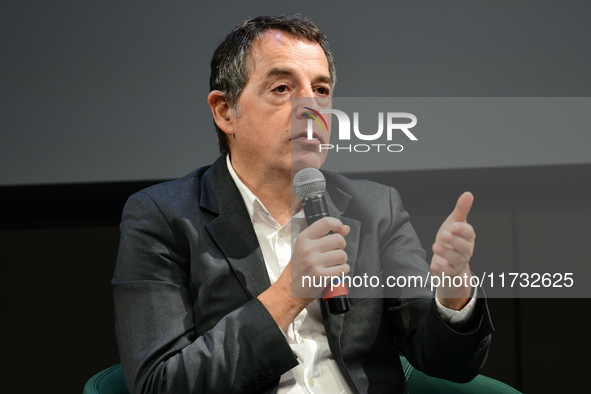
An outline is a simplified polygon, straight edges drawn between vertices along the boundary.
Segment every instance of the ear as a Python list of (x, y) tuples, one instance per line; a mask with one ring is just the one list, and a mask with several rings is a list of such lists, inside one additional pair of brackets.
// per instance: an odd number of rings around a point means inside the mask
[(207, 100), (215, 122), (220, 129), (229, 136), (234, 134), (233, 129), (233, 123), (234, 117), (225, 94), (222, 91), (214, 90), (209, 93)]

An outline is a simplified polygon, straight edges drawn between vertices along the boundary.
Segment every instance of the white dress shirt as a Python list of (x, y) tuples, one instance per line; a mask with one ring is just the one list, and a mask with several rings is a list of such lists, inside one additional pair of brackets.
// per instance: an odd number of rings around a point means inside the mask
[[(301, 311), (284, 333), (287, 341), (300, 364), (282, 375), (280, 381), (277, 394), (353, 393), (354, 392), (341, 372), (330, 350), (321, 314), (318, 298)], [(252, 222), (264, 259), (271, 284), (275, 283), (291, 259), (292, 248), (300, 231), (307, 227), (304, 214), (301, 209), (283, 226), (279, 225), (260, 201), (238, 177), (231, 164), (228, 155), (226, 159), (229, 172), (241, 194)], [(476, 295), (463, 310), (457, 311), (446, 308), (436, 300), (438, 311), (451, 325), (467, 320), (471, 316)]]

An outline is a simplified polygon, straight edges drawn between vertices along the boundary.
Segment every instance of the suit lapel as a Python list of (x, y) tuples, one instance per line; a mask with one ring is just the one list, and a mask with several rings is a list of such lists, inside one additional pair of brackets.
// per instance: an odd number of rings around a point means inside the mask
[(270, 282), (262, 253), (249, 216), (242, 198), (227, 169), (225, 159), (222, 155), (206, 172), (202, 180), (200, 206), (219, 215), (205, 226), (207, 230), (229, 262), (242, 286), (250, 297), (256, 297), (270, 286)]
[(350, 273), (353, 273), (356, 265), (358, 251), (360, 230), (360, 221), (343, 216), (343, 214), (348, 206), (351, 196), (350, 196), (339, 189), (334, 189), (330, 195), (328, 193), (325, 195), (330, 216), (337, 218), (345, 224), (350, 226), (351, 230), (346, 239), (346, 246), (344, 250), (347, 254), (348, 258), (347, 262), (350, 267)]
[[(260, 247), (249, 216), (242, 198), (226, 167), (225, 157), (221, 157), (207, 170), (202, 179), (200, 206), (218, 215), (211, 222), (206, 225), (207, 230), (229, 262), (237, 276), (242, 286), (250, 297), (256, 297), (270, 286), (268, 275)], [(353, 274), (357, 259), (360, 231), (360, 221), (343, 216), (351, 200), (351, 196), (337, 188), (331, 188), (326, 198), (330, 216), (335, 217), (351, 227), (345, 250), (348, 256), (348, 263)], [(342, 330), (345, 315), (331, 315), (322, 304), (324, 323), (331, 347), (336, 356), (340, 357), (340, 348), (338, 344)]]
[[(346, 246), (345, 251), (348, 257), (348, 263), (350, 267), (350, 271), (349, 276), (353, 274), (356, 265), (358, 252), (361, 223), (357, 220), (342, 216), (347, 208), (352, 197), (338, 188), (332, 188), (326, 194), (326, 198), (330, 216), (335, 217), (351, 227), (351, 231), (346, 238)], [(334, 315), (330, 314), (325, 302), (321, 302), (323, 319), (330, 347), (334, 355), (337, 360), (342, 359), (340, 351), (340, 339), (346, 314)], [(348, 292), (351, 293), (351, 288)]]
[(352, 197), (338, 188), (331, 188), (329, 193), (325, 194), (330, 217), (331, 216), (337, 218), (345, 224), (350, 226), (351, 229), (346, 238), (346, 246), (344, 250), (347, 254), (348, 258), (347, 262), (350, 267), (350, 276), (355, 270), (358, 253), (359, 241), (361, 224), (358, 220), (352, 219), (343, 215), (347, 209)]

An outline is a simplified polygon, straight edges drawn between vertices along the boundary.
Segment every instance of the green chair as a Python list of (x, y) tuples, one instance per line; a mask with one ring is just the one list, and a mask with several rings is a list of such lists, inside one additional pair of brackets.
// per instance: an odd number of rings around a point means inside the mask
[(129, 392), (125, 382), (122, 369), (121, 364), (117, 364), (98, 373), (90, 378), (85, 385), (83, 390), (83, 394), (129, 394)]
[(442, 379), (431, 377), (416, 369), (407, 361), (405, 357), (401, 357), (404, 373), (410, 394), (470, 394), (474, 393), (483, 394), (520, 394), (519, 391), (499, 381), (482, 375), (478, 375), (471, 381), (467, 383), (455, 383)]
[[(410, 394), (471, 394), (475, 393), (480, 394), (520, 394), (520, 392), (505, 384), (493, 379), (480, 375), (470, 382), (461, 384), (451, 382), (441, 379), (431, 377), (413, 368), (404, 357), (401, 357), (404, 372)], [(129, 394), (124, 380), (123, 373), (120, 363), (102, 371), (90, 378), (84, 387), (83, 394)]]

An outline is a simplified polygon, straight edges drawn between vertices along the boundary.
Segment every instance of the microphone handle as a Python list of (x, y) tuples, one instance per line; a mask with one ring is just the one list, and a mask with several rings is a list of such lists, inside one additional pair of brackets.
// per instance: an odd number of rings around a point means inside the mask
[[(330, 313), (334, 315), (344, 313), (349, 310), (348, 293), (345, 283), (339, 283), (340, 284), (333, 283), (333, 288), (332, 292), (328, 286), (323, 292), (322, 299), (327, 302)], [(328, 216), (328, 209), (325, 198), (323, 194), (317, 194), (303, 199), (302, 204), (308, 226), (309, 226), (321, 218)]]

